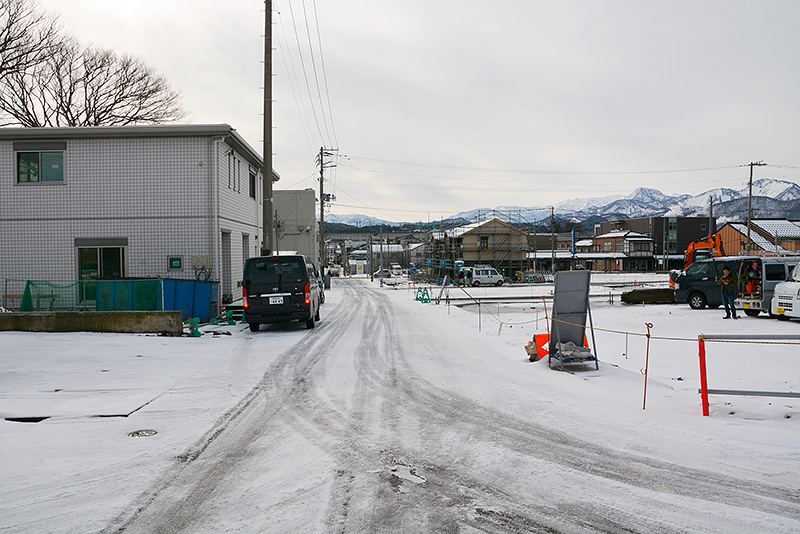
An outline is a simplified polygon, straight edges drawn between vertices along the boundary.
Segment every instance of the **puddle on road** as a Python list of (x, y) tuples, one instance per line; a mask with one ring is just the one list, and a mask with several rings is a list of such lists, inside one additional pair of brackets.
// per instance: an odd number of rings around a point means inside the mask
[(403, 486), (403, 482), (411, 482), (415, 484), (422, 484), (426, 482), (425, 478), (417, 474), (416, 469), (412, 467), (403, 465), (396, 465), (390, 469), (391, 475), (390, 483), (391, 483), (395, 491), (402, 493), (406, 493), (407, 489)]

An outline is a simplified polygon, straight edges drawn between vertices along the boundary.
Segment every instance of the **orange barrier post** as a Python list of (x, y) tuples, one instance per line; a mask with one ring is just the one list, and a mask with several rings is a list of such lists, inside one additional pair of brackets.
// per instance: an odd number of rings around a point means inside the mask
[(705, 342), (702, 334), (698, 335), (699, 353), (700, 380), (701, 388), (701, 392), (703, 416), (709, 416), (709, 404), (707, 380), (706, 359)]

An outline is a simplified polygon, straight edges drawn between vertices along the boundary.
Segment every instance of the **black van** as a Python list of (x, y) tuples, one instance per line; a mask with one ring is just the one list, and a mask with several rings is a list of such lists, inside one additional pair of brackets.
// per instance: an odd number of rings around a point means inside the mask
[(732, 273), (737, 273), (742, 262), (752, 258), (747, 256), (732, 256), (728, 257), (718, 257), (694, 261), (685, 271), (680, 272), (672, 279), (675, 283), (675, 300), (679, 303), (688, 303), (692, 309), (701, 309), (707, 306), (712, 307), (718, 307), (722, 304), (721, 291), (718, 281), (724, 267), (728, 266)]
[(277, 323), (295, 320), (304, 321), (308, 329), (314, 328), (316, 321), (320, 321), (320, 288), (313, 263), (308, 257), (301, 255), (287, 255), (283, 256), (257, 257), (247, 259), (244, 267), (243, 298), (244, 319), (249, 325), (252, 332), (258, 331), (262, 323)]

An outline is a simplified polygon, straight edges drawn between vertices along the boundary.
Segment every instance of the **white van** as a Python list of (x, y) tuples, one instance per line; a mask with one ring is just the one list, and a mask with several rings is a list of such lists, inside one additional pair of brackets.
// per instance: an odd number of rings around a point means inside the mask
[(468, 284), (473, 286), (488, 285), (494, 285), (499, 286), (503, 284), (505, 278), (495, 268), (487, 265), (477, 265), (471, 268), (470, 274), (468, 274)]
[(393, 263), (389, 265), (392, 276), (401, 276), (402, 274), (402, 266), (396, 263)]
[(771, 304), (776, 286), (781, 282), (787, 281), (788, 276), (800, 261), (800, 257), (775, 257), (758, 257), (741, 262), (737, 275), (739, 279), (738, 290), (739, 296), (735, 301), (735, 307), (743, 310), (746, 315), (753, 317), (758, 316), (761, 311), (771, 313)]
[(781, 320), (788, 320), (791, 318), (800, 318), (800, 263), (793, 270), (785, 282), (778, 283), (775, 287), (770, 310), (771, 314)]

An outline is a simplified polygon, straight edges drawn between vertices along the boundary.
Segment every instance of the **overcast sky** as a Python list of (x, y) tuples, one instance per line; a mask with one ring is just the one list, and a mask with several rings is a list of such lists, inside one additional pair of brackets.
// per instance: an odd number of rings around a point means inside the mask
[[(800, 181), (800, 5), (799, 1), (499, 0), (494, 2), (461, 0), (276, 0), (273, 31), (274, 167), (282, 177), (277, 188), (318, 188), (315, 158), (320, 146), (340, 149), (336, 168), (326, 171), (326, 190), (336, 194), (332, 214), (360, 213), (394, 221), (438, 219), (467, 209), (507, 206), (547, 206), (570, 198), (626, 195), (641, 185), (670, 193), (698, 193), (717, 187), (745, 187), (751, 161), (763, 160), (772, 166), (756, 168), (756, 176)], [(83, 42), (138, 56), (167, 77), (182, 96), (191, 123), (229, 123), (260, 153), (262, 148), (264, 2), (256, 0), (41, 0), (42, 9), (58, 15), (65, 30)]]

